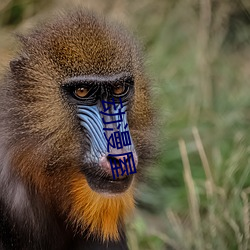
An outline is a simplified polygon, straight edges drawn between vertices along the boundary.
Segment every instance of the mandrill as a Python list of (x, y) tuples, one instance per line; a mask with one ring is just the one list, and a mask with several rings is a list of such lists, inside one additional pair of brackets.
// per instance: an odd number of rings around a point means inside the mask
[[(41, 24), (28, 34), (18, 36), (21, 44), (20, 52), (10, 63), (10, 68), (2, 80), (0, 87), (0, 250), (20, 250), (109, 249), (113, 250), (128, 249), (125, 232), (125, 218), (133, 211), (135, 186), (144, 171), (151, 152), (151, 140), (150, 133), (153, 125), (152, 110), (150, 106), (150, 98), (149, 81), (144, 71), (143, 60), (138, 44), (124, 28), (86, 10), (77, 10), (60, 15), (47, 23)], [(109, 141), (111, 133), (118, 131), (118, 123), (114, 114), (119, 109), (123, 113), (119, 131), (128, 131), (131, 137), (130, 146), (116, 147)], [(131, 174), (123, 170), (121, 166), (127, 166), (132, 157), (137, 173)], [(108, 116), (104, 117), (102, 114), (104, 102), (114, 104), (107, 108)], [(116, 178), (113, 177), (112, 161), (120, 168), (116, 169)]]

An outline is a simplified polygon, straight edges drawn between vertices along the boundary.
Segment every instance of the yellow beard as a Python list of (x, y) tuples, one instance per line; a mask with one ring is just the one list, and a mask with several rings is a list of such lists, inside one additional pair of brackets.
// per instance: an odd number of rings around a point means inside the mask
[(111, 196), (94, 192), (89, 186), (85, 178), (81, 174), (73, 179), (71, 184), (71, 188), (70, 195), (72, 204), (69, 215), (69, 220), (74, 222), (75, 225), (82, 230), (88, 229), (88, 236), (91, 234), (96, 236), (104, 241), (109, 240), (119, 240), (118, 224), (123, 223), (126, 216), (133, 210), (134, 206), (133, 188), (132, 186), (125, 192), (117, 195)]

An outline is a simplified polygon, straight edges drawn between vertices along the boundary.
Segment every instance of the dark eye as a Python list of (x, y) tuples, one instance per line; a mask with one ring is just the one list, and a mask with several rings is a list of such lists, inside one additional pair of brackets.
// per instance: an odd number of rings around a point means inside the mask
[(113, 94), (116, 95), (120, 95), (124, 94), (124, 93), (126, 89), (127, 88), (123, 85), (117, 85), (113, 87)]
[(84, 87), (80, 87), (76, 89), (75, 89), (74, 93), (76, 97), (81, 98), (82, 98), (86, 97), (89, 91), (89, 88)]

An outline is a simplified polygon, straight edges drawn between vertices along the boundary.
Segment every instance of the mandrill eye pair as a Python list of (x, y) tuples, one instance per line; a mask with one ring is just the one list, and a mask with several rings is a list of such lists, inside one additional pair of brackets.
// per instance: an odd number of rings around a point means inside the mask
[[(76, 97), (81, 98), (87, 97), (88, 94), (90, 89), (85, 87), (79, 87), (75, 89), (74, 93)], [(115, 85), (112, 89), (113, 95), (118, 96), (122, 95), (124, 94), (126, 89), (124, 85), (118, 84), (119, 85)]]
[(125, 102), (129, 100), (133, 96), (134, 90), (134, 83), (133, 76), (123, 73), (115, 75), (109, 76), (98, 76), (94, 75), (78, 76), (73, 77), (68, 79), (63, 83), (62, 88), (63, 92), (74, 102), (79, 102), (82, 104), (92, 106), (90, 105), (95, 105), (98, 100), (102, 97), (109, 99), (113, 98), (118, 102), (120, 97)]

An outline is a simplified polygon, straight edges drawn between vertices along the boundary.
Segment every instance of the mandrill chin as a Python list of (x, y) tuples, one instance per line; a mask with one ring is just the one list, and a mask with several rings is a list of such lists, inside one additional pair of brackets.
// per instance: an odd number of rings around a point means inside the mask
[(134, 208), (134, 190), (139, 177), (143, 173), (151, 152), (150, 145), (150, 134), (152, 126), (152, 111), (150, 105), (149, 81), (144, 71), (142, 56), (137, 42), (122, 26), (110, 22), (86, 10), (80, 10), (62, 14), (49, 22), (42, 24), (25, 36), (18, 35), (22, 47), (14, 60), (10, 61), (10, 66), (0, 84), (0, 216), (0, 250), (20, 250), (109, 249), (113, 250), (128, 249), (125, 236), (124, 221)]

